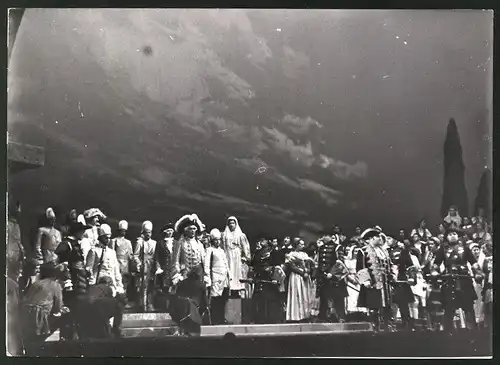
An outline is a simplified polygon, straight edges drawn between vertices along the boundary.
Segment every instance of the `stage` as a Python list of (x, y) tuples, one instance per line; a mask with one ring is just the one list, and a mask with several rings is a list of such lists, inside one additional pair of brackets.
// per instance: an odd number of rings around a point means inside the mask
[(490, 333), (485, 330), (476, 331), (458, 330), (452, 335), (441, 332), (396, 332), (378, 333), (374, 332), (370, 323), (364, 322), (337, 324), (339, 323), (296, 323), (290, 324), (203, 326), (199, 337), (186, 337), (172, 336), (177, 328), (168, 315), (160, 313), (128, 314), (124, 319), (123, 334), (125, 338), (87, 341), (59, 341), (56, 332), (42, 346), (32, 347), (27, 344), (27, 356), (92, 357), (179, 357), (187, 358), (196, 357), (382, 357), (451, 357), (492, 356), (492, 338)]

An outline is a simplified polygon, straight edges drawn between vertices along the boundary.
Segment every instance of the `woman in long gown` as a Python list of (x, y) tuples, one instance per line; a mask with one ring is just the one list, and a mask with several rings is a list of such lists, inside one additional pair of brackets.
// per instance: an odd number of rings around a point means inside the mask
[(290, 273), (288, 283), (287, 307), (286, 314), (286, 321), (302, 321), (309, 318), (311, 314), (311, 288), (312, 284), (310, 275), (312, 267), (314, 263), (312, 259), (306, 253), (302, 251), (304, 248), (304, 244), (302, 240), (299, 240), (296, 245), (295, 250), (288, 254), (285, 261)]
[(239, 225), (237, 218), (232, 216), (227, 219), (227, 224), (222, 237), (223, 248), (226, 254), (229, 267), (231, 280), (229, 288), (231, 292), (236, 291), (241, 291), (245, 289), (245, 285), (239, 281), (242, 279), (246, 279), (248, 271), (248, 263), (250, 259), (250, 246), (246, 235), (242, 231)]

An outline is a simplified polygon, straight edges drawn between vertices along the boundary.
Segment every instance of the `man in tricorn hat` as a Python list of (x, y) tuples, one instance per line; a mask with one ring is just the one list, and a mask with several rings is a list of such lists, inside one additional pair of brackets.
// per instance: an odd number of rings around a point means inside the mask
[(98, 243), (98, 228), (102, 222), (107, 218), (105, 214), (98, 208), (93, 208), (86, 210), (83, 214), (86, 222), (91, 228), (85, 232), (85, 237), (89, 239), (91, 243), (91, 248), (95, 247)]
[(56, 253), (58, 257), (58, 262), (64, 265), (66, 268), (64, 276), (66, 280), (63, 291), (63, 302), (69, 307), (71, 311), (64, 321), (64, 325), (61, 328), (61, 337), (67, 339), (74, 339), (78, 329), (77, 316), (78, 308), (78, 304), (86, 294), (89, 284), (90, 273), (86, 270), (82, 244), (84, 232), (91, 227), (84, 224), (80, 220), (72, 224), (69, 231), (69, 235), (65, 238), (57, 248)]
[[(205, 250), (202, 243), (196, 239), (196, 233), (204, 230), (205, 227), (196, 214), (182, 216), (175, 224), (174, 228), (177, 233), (181, 235), (178, 241), (174, 243), (173, 254), (172, 277), (173, 283), (174, 285), (187, 278), (190, 271), (197, 267), (200, 267), (203, 273), (203, 268), (205, 256)], [(202, 281), (204, 278), (202, 275)]]
[(439, 267), (444, 263), (444, 271), (440, 274), (445, 274), (442, 287), (442, 294), (444, 310), (444, 328), (447, 332), (453, 330), (453, 319), (456, 311), (459, 307), (464, 310), (467, 327), (475, 329), (477, 326), (473, 307), (473, 303), (477, 298), (473, 285), (472, 279), (469, 275), (467, 263), (469, 263), (476, 275), (478, 280), (482, 278), (480, 269), (472, 252), (468, 246), (459, 239), (459, 228), (449, 224), (445, 234), (446, 243), (438, 249), (434, 263), (434, 269), (431, 275), (439, 275)]
[(366, 308), (370, 311), (371, 320), (375, 327), (376, 331), (380, 330), (380, 317), (383, 317), (383, 329), (387, 330), (390, 326), (391, 317), (391, 303), (392, 305), (390, 282), (392, 281), (391, 262), (389, 254), (383, 247), (382, 232), (376, 228), (368, 228), (361, 235), (361, 239), (367, 243), (357, 254), (356, 269), (361, 286), (358, 301), (358, 306)]

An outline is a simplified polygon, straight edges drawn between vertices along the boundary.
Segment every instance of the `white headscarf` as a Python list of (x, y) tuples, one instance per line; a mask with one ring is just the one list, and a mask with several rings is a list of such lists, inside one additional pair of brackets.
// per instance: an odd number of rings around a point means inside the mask
[(230, 241), (234, 241), (238, 239), (240, 237), (244, 235), (239, 225), (239, 223), (236, 217), (232, 216), (227, 219), (227, 224), (230, 220), (234, 220), (236, 225), (235, 231), (231, 231), (229, 227), (229, 224), (226, 225), (226, 227), (224, 231), (224, 236)]

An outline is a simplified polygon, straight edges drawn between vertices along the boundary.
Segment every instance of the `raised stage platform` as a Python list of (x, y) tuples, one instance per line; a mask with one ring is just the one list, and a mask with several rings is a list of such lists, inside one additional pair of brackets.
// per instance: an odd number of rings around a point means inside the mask
[(399, 332), (375, 333), (370, 323), (363, 322), (339, 324), (335, 323), (303, 323), (268, 325), (245, 325), (203, 326), (200, 337), (187, 337), (171, 336), (178, 329), (167, 313), (136, 313), (124, 315), (123, 328), (124, 338), (87, 341), (60, 341), (57, 330), (42, 346), (26, 346), (27, 356), (88, 357), (180, 357), (184, 358), (203, 357), (374, 357), (489, 357), (492, 353), (492, 337), (490, 332), (459, 330), (451, 335), (443, 332)]
[[(276, 324), (250, 324), (220, 325), (202, 326), (200, 336), (203, 337), (222, 337), (229, 333), (237, 336), (256, 337), (282, 335), (280, 336), (307, 335), (313, 335), (337, 333), (362, 332), (372, 332), (372, 324), (365, 322), (357, 323), (298, 323)], [(124, 338), (145, 337), (158, 337), (173, 336), (178, 329), (168, 313), (128, 313), (124, 315), (122, 325), (122, 335)], [(46, 342), (60, 341), (59, 331), (57, 330), (52, 335), (47, 338)]]

